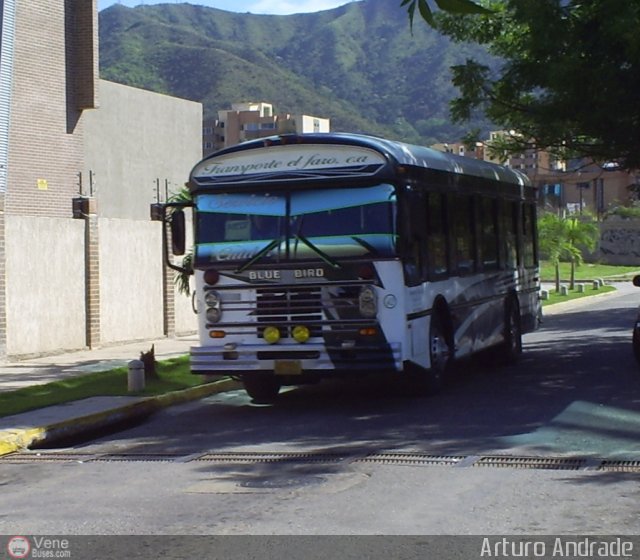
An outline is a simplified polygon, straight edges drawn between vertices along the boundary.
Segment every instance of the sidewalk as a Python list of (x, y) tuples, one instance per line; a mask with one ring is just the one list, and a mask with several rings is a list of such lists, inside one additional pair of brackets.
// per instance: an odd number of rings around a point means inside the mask
[[(0, 456), (26, 449), (38, 443), (47, 443), (105, 427), (117, 423), (141, 418), (167, 406), (201, 398), (209, 395), (240, 387), (235, 381), (223, 380), (155, 397), (96, 397), (35, 410), (20, 414), (0, 418)], [(140, 353), (148, 351), (153, 344), (156, 360), (160, 361), (188, 354), (190, 346), (197, 344), (197, 335), (171, 339), (167, 338), (135, 342), (93, 350), (85, 350), (0, 364), (0, 392), (15, 390), (24, 387), (43, 384), (93, 372), (107, 371), (120, 366), (127, 366), (131, 360), (139, 359)]]
[(0, 391), (11, 391), (27, 386), (51, 382), (87, 373), (105, 371), (122, 366), (126, 366), (131, 360), (140, 359), (140, 352), (147, 352), (154, 344), (156, 360), (160, 361), (183, 355), (188, 354), (190, 346), (198, 344), (197, 334), (173, 339), (165, 338), (135, 342), (92, 350), (83, 350), (57, 355), (23, 360), (0, 364)]

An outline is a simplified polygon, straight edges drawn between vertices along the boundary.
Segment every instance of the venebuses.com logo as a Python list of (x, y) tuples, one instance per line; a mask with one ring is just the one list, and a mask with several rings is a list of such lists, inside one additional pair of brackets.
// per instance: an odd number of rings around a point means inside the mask
[(71, 553), (69, 540), (65, 538), (36, 537), (14, 536), (9, 539), (6, 547), (10, 558), (14, 559), (37, 558), (71, 558)]
[(21, 536), (14, 536), (8, 541), (7, 548), (8, 553), (11, 558), (18, 559), (22, 559), (27, 558), (31, 550), (31, 544), (28, 538)]

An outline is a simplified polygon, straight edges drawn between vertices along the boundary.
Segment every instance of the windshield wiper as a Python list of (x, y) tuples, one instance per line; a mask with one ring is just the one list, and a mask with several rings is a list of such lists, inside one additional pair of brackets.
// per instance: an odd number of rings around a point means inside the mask
[(357, 236), (351, 236), (351, 239), (355, 241), (360, 245), (366, 249), (373, 257), (378, 256), (379, 254), (378, 250), (372, 245), (363, 239)]
[(299, 233), (295, 234), (295, 238), (303, 243), (311, 249), (322, 258), (323, 261), (329, 265), (334, 268), (341, 268), (341, 265), (327, 254), (317, 247), (310, 241)]
[(257, 253), (252, 257), (235, 270), (236, 274), (243, 272), (254, 264), (267, 254), (273, 249), (280, 244), (280, 239), (274, 239)]

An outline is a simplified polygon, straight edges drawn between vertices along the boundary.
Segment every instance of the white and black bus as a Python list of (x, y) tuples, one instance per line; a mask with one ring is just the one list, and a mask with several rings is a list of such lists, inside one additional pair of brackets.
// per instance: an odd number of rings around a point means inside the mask
[(522, 334), (537, 328), (540, 311), (534, 188), (523, 174), (498, 165), (397, 142), (362, 135), (332, 133), (277, 136), (243, 143), (210, 155), (196, 165), (189, 179), (190, 203), (167, 205), (166, 219), (171, 225), (175, 255), (184, 252), (184, 216), (181, 206), (193, 207), (195, 294), (201, 345), (191, 348), (191, 369), (196, 374), (238, 376), (251, 397), (258, 401), (273, 401), (282, 385), (300, 384), (340, 375), (356, 376), (378, 371), (405, 373), (428, 392), (440, 389), (451, 361), (494, 347), (510, 361), (520, 354)]

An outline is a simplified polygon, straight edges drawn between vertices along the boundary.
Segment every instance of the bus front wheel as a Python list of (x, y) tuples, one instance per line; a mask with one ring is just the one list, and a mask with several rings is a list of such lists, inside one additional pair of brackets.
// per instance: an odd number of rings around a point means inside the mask
[(428, 341), (429, 345), (430, 368), (427, 374), (427, 390), (434, 393), (440, 390), (444, 384), (447, 371), (450, 366), (452, 355), (451, 345), (446, 326), (442, 313), (438, 312), (432, 316), (430, 324)]
[(251, 397), (253, 402), (259, 404), (268, 404), (275, 401), (281, 386), (280, 380), (273, 374), (264, 373), (262, 374), (250, 374), (243, 376), (242, 380), (246, 392)]
[(445, 321), (443, 312), (435, 312), (431, 319), (427, 343), (430, 361), (430, 367), (426, 368), (413, 362), (405, 362), (405, 369), (408, 374), (408, 379), (411, 387), (414, 392), (421, 395), (432, 395), (438, 393), (444, 386), (453, 355), (450, 332)]

